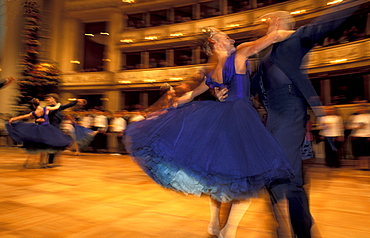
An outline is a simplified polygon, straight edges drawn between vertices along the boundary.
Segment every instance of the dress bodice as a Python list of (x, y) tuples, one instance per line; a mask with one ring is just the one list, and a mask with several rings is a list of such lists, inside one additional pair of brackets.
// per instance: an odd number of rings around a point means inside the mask
[(46, 107), (44, 107), (43, 110), (43, 115), (39, 116), (37, 116), (33, 110), (32, 114), (35, 118), (35, 122), (37, 119), (43, 118), (41, 119), (44, 119), (44, 122), (40, 124), (42, 125), (47, 124), (49, 124), (49, 120), (48, 115), (46, 112)]
[[(206, 80), (206, 84), (211, 88), (220, 87), (220, 88), (225, 87), (228, 89), (228, 97), (224, 100), (229, 101), (233, 101), (239, 99), (249, 99), (250, 87), (250, 82), (249, 73), (243, 74), (237, 74), (235, 70), (235, 53), (232, 53), (227, 59), (224, 65), (222, 74), (223, 78), (223, 83), (219, 84), (212, 79), (212, 72), (207, 76)], [(248, 60), (246, 63), (248, 67)]]

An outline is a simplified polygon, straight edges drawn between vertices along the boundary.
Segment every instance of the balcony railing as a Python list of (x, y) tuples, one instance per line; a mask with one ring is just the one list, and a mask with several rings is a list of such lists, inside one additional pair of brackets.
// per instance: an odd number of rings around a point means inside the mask
[[(117, 72), (92, 72), (86, 73), (64, 74), (63, 77), (62, 86), (101, 86), (105, 85), (126, 87), (124, 86), (137, 87), (148, 86), (164, 82), (179, 82), (190, 79), (199, 73), (205, 65), (193, 65), (189, 66), (170, 67), (151, 69), (126, 70)], [(365, 39), (359, 41), (328, 47), (315, 48), (307, 57), (307, 63), (301, 68), (308, 69), (310, 73), (326, 72), (341, 69), (345, 69), (369, 66), (370, 58), (370, 39)], [(255, 71), (259, 62), (257, 59), (250, 59), (251, 71)]]

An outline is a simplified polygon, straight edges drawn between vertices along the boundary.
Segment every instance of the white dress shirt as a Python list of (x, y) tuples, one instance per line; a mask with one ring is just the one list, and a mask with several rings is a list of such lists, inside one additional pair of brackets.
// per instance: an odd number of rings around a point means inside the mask
[(337, 115), (328, 115), (319, 118), (319, 123), (321, 127), (320, 135), (327, 137), (340, 137), (344, 136), (344, 131), (343, 122), (341, 117)]
[[(358, 137), (370, 137), (370, 114), (357, 114), (359, 115), (354, 115), (353, 118), (351, 125), (352, 129), (351, 136)], [(361, 127), (359, 128), (355, 129), (357, 128), (355, 127)]]
[(113, 132), (121, 132), (125, 130), (126, 128), (126, 124), (127, 126), (126, 120), (121, 117), (116, 117), (111, 120), (111, 129), (109, 129)]

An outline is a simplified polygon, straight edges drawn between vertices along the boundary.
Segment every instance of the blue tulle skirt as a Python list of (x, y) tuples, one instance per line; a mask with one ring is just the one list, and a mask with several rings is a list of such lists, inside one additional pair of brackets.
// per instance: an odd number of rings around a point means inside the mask
[(22, 144), (22, 147), (26, 149), (29, 153), (37, 153), (43, 151), (53, 153), (61, 151), (68, 147), (73, 141), (71, 137), (65, 134), (57, 128), (49, 124), (39, 124), (20, 122), (10, 123), (12, 124), (7, 123), (6, 128), (9, 134), (18, 144)]
[(88, 147), (96, 135), (91, 133), (95, 132), (94, 131), (88, 128), (86, 128), (82, 126), (77, 125), (73, 125), (75, 130), (74, 132), (75, 134), (76, 141), (78, 145), (80, 150), (83, 151)]
[(219, 201), (226, 202), (233, 200), (240, 200), (255, 196), (258, 190), (275, 182), (284, 181), (291, 178), (292, 174), (291, 167), (280, 147), (262, 123), (258, 114), (252, 106), (251, 101), (239, 99), (234, 101), (219, 102), (213, 101), (197, 101), (185, 104), (175, 109), (167, 109), (163, 115), (130, 124), (126, 131), (125, 142), (133, 158), (152, 179), (163, 187), (198, 196), (206, 194)]

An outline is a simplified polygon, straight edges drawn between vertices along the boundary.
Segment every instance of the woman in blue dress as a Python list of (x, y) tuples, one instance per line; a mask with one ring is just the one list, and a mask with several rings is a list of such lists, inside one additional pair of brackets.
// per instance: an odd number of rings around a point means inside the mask
[(62, 131), (72, 137), (73, 141), (72, 147), (75, 151), (76, 156), (80, 155), (80, 152), (85, 150), (90, 144), (93, 140), (98, 131), (94, 131), (88, 128), (78, 125), (78, 123), (75, 118), (71, 115), (66, 115), (65, 114), (62, 122)]
[[(49, 124), (49, 120), (48, 117), (49, 111), (56, 110), (62, 105), (59, 103), (55, 106), (40, 107), (39, 99), (35, 98), (31, 100), (31, 105), (30, 105), (32, 112), (27, 114), (11, 118), (7, 124), (6, 123), (6, 128), (9, 134), (18, 144), (22, 144), (22, 147), (29, 153), (33, 153), (35, 154), (40, 153), (40, 164), (42, 165), (47, 162), (42, 159), (46, 153), (53, 153), (64, 150), (66, 148), (72, 143), (72, 139), (70, 136), (66, 135), (59, 129)], [(39, 124), (33, 123), (29, 123), (17, 120), (29, 119), (27, 118), (34, 118), (36, 122), (36, 120), (41, 118), (43, 122)]]
[[(214, 69), (198, 87), (177, 99), (174, 107), (166, 109), (166, 113), (131, 124), (126, 131), (126, 142), (133, 158), (152, 179), (163, 187), (198, 196), (205, 194), (210, 195), (211, 217), (208, 229), (209, 234), (224, 238), (235, 238), (237, 228), (240, 221), (250, 204), (250, 198), (255, 196), (258, 191), (265, 186), (290, 178), (292, 173), (290, 165), (281, 149), (262, 123), (257, 111), (253, 108), (249, 93), (250, 82), (247, 70), (247, 58), (279, 40), (285, 32), (274, 32), (255, 41), (244, 43), (235, 48), (234, 41), (224, 33), (214, 28), (209, 28), (205, 31), (208, 35), (206, 45), (208, 50), (215, 58)], [(228, 91), (228, 96), (224, 102), (212, 101), (191, 101), (209, 88), (226, 87)], [(219, 216), (221, 202), (232, 202), (231, 209), (225, 226), (220, 231)]]

